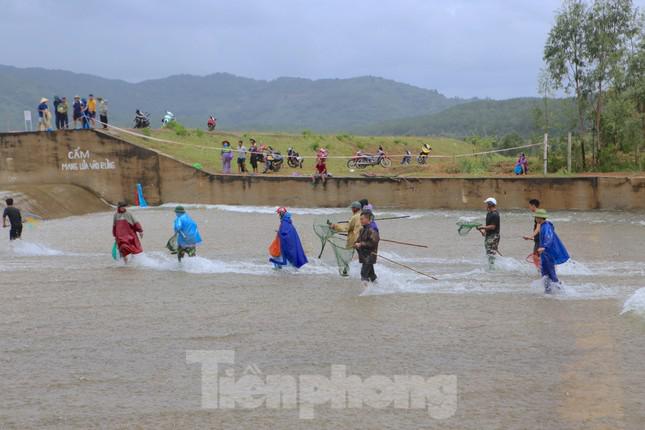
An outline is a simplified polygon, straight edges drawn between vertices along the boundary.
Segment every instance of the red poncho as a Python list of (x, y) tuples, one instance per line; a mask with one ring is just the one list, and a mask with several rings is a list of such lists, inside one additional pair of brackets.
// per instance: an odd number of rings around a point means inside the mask
[(115, 237), (119, 251), (122, 257), (132, 254), (139, 254), (143, 251), (137, 232), (142, 233), (143, 231), (142, 227), (130, 213), (126, 212), (125, 208), (119, 208), (117, 212), (114, 216), (113, 229), (113, 236)]

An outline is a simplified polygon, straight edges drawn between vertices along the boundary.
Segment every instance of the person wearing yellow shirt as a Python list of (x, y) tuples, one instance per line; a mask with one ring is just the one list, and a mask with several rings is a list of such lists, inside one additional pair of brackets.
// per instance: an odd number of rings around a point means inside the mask
[[(361, 202), (355, 201), (350, 206), (353, 214), (349, 222), (340, 224), (338, 223), (331, 224), (330, 228), (336, 232), (347, 234), (346, 248), (350, 249), (353, 248), (355, 243), (359, 236), (362, 227), (360, 222)], [(348, 267), (345, 267), (342, 273), (343, 276), (348, 276)]]
[(96, 100), (93, 95), (94, 94), (89, 94), (89, 97), (87, 103), (87, 114), (90, 120), (90, 126), (91, 128), (95, 128), (96, 124), (96, 106), (97, 108)]

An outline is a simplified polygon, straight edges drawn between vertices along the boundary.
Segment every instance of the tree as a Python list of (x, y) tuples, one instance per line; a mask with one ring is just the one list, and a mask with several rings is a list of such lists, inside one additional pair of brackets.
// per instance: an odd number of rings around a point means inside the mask
[(536, 119), (537, 125), (542, 127), (544, 133), (549, 133), (550, 119), (549, 105), (548, 103), (549, 99), (553, 94), (554, 83), (550, 73), (544, 68), (540, 70), (538, 77), (538, 92), (542, 97), (543, 110), (536, 112)]
[(636, 18), (636, 26), (639, 30), (635, 35), (628, 45), (629, 51), (629, 59), (627, 63), (625, 78), (625, 93), (634, 103), (640, 120), (641, 128), (641, 138), (637, 140), (635, 151), (635, 164), (640, 167), (640, 147), (642, 142), (645, 141), (645, 24), (645, 15), (641, 14)]
[(549, 74), (556, 89), (562, 88), (568, 93), (574, 92), (578, 117), (578, 137), (580, 141), (582, 157), (582, 167), (586, 170), (585, 147), (584, 137), (585, 131), (586, 93), (585, 82), (587, 81), (585, 56), (586, 48), (586, 37), (585, 30), (588, 17), (588, 9), (582, 0), (565, 0), (562, 9), (557, 13), (555, 26), (550, 30), (544, 50), (544, 60)]
[(620, 67), (625, 55), (626, 44), (633, 36), (635, 29), (634, 21), (635, 15), (632, 0), (594, 0), (593, 4), (584, 23), (584, 54), (588, 71), (586, 76), (589, 92), (590, 102), (593, 108), (593, 116), (594, 130), (592, 142), (592, 158), (595, 166), (598, 162), (597, 158), (602, 146), (601, 120), (605, 93), (612, 84), (612, 78), (617, 75), (616, 69)]

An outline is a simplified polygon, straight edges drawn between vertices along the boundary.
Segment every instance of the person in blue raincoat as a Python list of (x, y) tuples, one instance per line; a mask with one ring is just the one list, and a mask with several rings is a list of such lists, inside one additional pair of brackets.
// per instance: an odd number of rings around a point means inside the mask
[(280, 218), (280, 226), (278, 231), (278, 235), (280, 244), (280, 251), (281, 255), (277, 258), (270, 258), (270, 262), (273, 263), (275, 268), (278, 269), (285, 265), (290, 264), (299, 269), (308, 262), (298, 234), (292, 222), (291, 215), (286, 208), (282, 207), (276, 210)]
[(544, 281), (545, 293), (551, 293), (553, 284), (559, 287), (560, 282), (557, 276), (555, 266), (564, 263), (569, 260), (570, 256), (564, 245), (556, 233), (553, 224), (547, 220), (548, 215), (545, 209), (537, 209), (534, 214), (535, 219), (540, 228), (539, 232), (540, 242), (539, 247), (537, 251), (540, 255), (541, 271)]
[(176, 217), (174, 223), (174, 229), (177, 241), (177, 254), (179, 262), (186, 255), (192, 257), (196, 255), (196, 246), (202, 242), (202, 240), (196, 223), (186, 212), (182, 206), (176, 206), (175, 211)]

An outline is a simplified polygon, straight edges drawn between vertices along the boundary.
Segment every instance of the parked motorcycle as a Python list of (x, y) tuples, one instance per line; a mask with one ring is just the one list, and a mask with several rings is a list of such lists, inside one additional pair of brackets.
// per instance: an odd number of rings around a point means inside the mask
[(362, 151), (358, 151), (355, 156), (347, 161), (347, 167), (351, 169), (355, 168), (362, 169), (369, 167), (373, 167), (379, 165), (385, 168), (391, 167), (391, 159), (384, 153), (374, 155), (362, 153)]
[(293, 148), (289, 148), (288, 150), (287, 157), (287, 161), (288, 165), (292, 168), (302, 168), (303, 166), (303, 157), (300, 156), (298, 152), (296, 152)]
[(175, 117), (173, 113), (169, 111), (168, 110), (162, 119), (162, 127), (165, 127), (170, 123), (175, 121)]
[(216, 117), (215, 119), (213, 115), (211, 115), (208, 120), (207, 123), (207, 127), (209, 131), (213, 131), (216, 127)]
[(263, 173), (274, 172), (278, 172), (281, 168), (283, 164), (284, 159), (280, 152), (271, 150), (265, 155), (265, 169)]
[(149, 113), (145, 113), (138, 110), (137, 110), (135, 114), (135, 117), (133, 123), (133, 128), (146, 128), (150, 127), (150, 115)]

